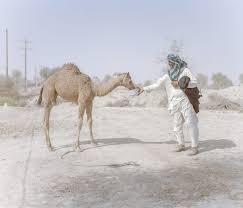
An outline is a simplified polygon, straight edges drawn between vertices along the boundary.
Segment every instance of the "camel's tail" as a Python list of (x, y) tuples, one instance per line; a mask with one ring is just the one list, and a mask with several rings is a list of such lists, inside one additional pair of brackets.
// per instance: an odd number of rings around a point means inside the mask
[(43, 90), (44, 87), (42, 87), (40, 91), (40, 93), (37, 104), (40, 105), (41, 105), (42, 100), (42, 96)]

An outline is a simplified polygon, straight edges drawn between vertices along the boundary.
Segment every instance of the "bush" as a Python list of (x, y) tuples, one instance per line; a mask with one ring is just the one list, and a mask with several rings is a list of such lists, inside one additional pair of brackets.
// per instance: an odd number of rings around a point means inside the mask
[(15, 84), (16, 85), (20, 84), (23, 80), (22, 73), (20, 70), (13, 70), (12, 72), (12, 76), (11, 77)]
[(208, 76), (203, 74), (199, 73), (196, 78), (197, 78), (198, 86), (200, 89), (204, 89), (208, 88)]
[(0, 99), (0, 105), (3, 106), (6, 102), (8, 106), (13, 106), (24, 107), (27, 103), (27, 99), (23, 97), (15, 97), (5, 96), (1, 96)]
[(0, 76), (0, 96), (15, 96), (15, 97), (19, 95), (18, 91), (17, 90), (14, 82), (9, 78), (3, 77), (5, 76)]
[(5, 78), (4, 76), (0, 76), (0, 105), (4, 105), (6, 103), (10, 106), (18, 106), (22, 107), (26, 105), (27, 103), (27, 98), (23, 96), (19, 96), (21, 95), (19, 94), (16, 86), (13, 80), (9, 78)]
[(94, 84), (100, 84), (101, 83), (100, 79), (96, 76), (95, 77), (94, 76), (92, 80)]
[(239, 78), (240, 84), (243, 84), (243, 74), (240, 74)]
[(215, 73), (217, 74), (213, 74), (212, 78), (213, 84), (212, 83), (212, 88), (217, 89), (222, 89), (233, 85), (232, 81), (225, 75), (224, 75), (221, 73)]
[(40, 69), (40, 75), (43, 80), (45, 80), (50, 76), (60, 69), (59, 67), (50, 68), (48, 67), (44, 67)]
[(112, 76), (108, 74), (106, 74), (103, 79), (102, 82), (102, 83), (106, 83), (108, 81), (112, 78)]
[(143, 85), (144, 87), (148, 86), (152, 84), (152, 81), (150, 80), (146, 80)]

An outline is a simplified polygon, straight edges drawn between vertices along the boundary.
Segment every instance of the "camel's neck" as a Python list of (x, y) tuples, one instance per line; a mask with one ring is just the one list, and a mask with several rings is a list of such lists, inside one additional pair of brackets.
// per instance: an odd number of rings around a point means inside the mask
[(121, 85), (122, 79), (121, 77), (118, 77), (111, 79), (105, 83), (102, 83), (93, 87), (95, 96), (104, 96), (108, 94), (117, 87)]

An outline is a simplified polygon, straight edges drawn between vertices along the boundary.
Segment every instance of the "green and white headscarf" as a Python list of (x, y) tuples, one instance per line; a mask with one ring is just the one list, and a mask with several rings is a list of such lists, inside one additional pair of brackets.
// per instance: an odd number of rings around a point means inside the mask
[(171, 80), (173, 81), (177, 81), (180, 75), (183, 71), (186, 66), (187, 68), (187, 63), (181, 59), (178, 55), (174, 54), (170, 54), (167, 56), (167, 60), (173, 63), (174, 63), (174, 65), (172, 69), (168, 70), (168, 74)]

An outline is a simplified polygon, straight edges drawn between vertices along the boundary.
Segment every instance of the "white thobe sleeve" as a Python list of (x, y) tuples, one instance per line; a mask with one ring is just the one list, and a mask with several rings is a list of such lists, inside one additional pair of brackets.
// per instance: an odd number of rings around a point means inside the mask
[(164, 82), (166, 78), (166, 75), (163, 76), (157, 80), (154, 84), (147, 86), (143, 88), (145, 92), (149, 92), (156, 89), (160, 88)]

